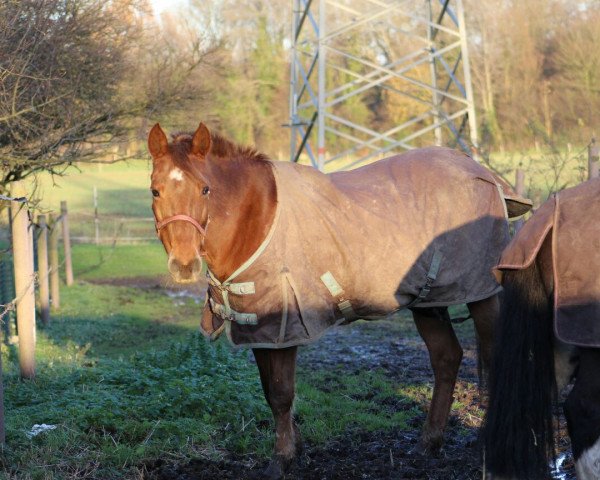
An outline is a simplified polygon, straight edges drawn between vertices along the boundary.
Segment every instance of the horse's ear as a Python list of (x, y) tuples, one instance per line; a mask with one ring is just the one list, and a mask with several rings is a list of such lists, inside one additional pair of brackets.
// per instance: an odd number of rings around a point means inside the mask
[(208, 129), (204, 123), (200, 123), (199, 127), (198, 127), (193, 136), (192, 143), (191, 153), (197, 155), (204, 157), (209, 153), (211, 145), (211, 135)]
[(168, 140), (164, 132), (158, 123), (156, 123), (151, 130), (148, 137), (148, 148), (152, 156), (156, 158), (166, 153), (168, 146)]

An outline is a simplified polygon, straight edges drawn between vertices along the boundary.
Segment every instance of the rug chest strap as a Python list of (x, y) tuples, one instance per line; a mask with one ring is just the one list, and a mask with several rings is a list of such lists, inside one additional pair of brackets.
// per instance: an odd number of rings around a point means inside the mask
[(231, 308), (229, 298), (229, 294), (238, 295), (251, 295), (255, 294), (255, 287), (254, 282), (249, 282), (233, 283), (230, 281), (224, 282), (220, 282), (209, 269), (207, 271), (208, 281), (210, 285), (217, 289), (220, 293), (224, 303), (222, 305), (210, 298), (210, 301), (213, 313), (225, 320), (230, 321), (234, 321), (243, 325), (255, 325), (259, 322), (256, 313), (248, 313), (238, 312)]
[(216, 302), (211, 298), (210, 301), (211, 307), (214, 314), (220, 317), (224, 320), (230, 321), (234, 321), (241, 325), (255, 325), (258, 323), (257, 319), (257, 315), (253, 313), (244, 313), (238, 312), (234, 310)]
[(349, 321), (355, 320), (359, 318), (354, 311), (350, 301), (344, 297), (345, 292), (329, 270), (320, 277), (321, 280), (329, 291), (336, 303), (344, 318)]

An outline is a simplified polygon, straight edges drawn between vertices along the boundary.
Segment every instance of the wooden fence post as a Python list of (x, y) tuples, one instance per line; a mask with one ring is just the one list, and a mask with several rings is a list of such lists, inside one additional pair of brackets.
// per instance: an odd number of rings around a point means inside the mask
[(48, 243), (46, 217), (45, 215), (38, 215), (38, 221), (39, 229), (40, 229), (37, 246), (38, 258), (38, 272), (39, 292), (40, 310), (43, 324), (48, 326), (50, 319), (49, 279), (48, 264)]
[(596, 140), (594, 136), (591, 141), (588, 147), (588, 179), (594, 178), (598, 177), (599, 172), (600, 152), (600, 147), (596, 144)]
[(34, 279), (34, 283), (32, 286), (32, 295), (34, 307), (33, 330), (33, 334), (34, 354), (35, 352), (35, 346), (37, 342), (37, 333), (35, 315), (35, 295), (36, 283), (37, 281), (35, 268), (36, 244), (36, 240), (34, 234), (34, 228), (33, 217), (31, 216), (31, 212), (28, 211), (28, 231), (29, 245), (28, 249), (29, 255), (29, 260), (30, 264), (29, 269), (32, 273), (32, 278)]
[(5, 444), (5, 422), (4, 401), (3, 375), (3, 370), (1, 350), (2, 344), (4, 342), (0, 342), (0, 444), (4, 446)]
[(94, 214), (95, 237), (95, 245), (99, 245), (100, 241), (99, 228), (98, 205), (98, 197), (97, 188), (95, 184), (93, 187), (93, 192)]
[[(31, 251), (33, 247), (29, 230), (29, 221), (27, 208), (25, 203), (12, 202), (12, 245), (14, 257), (15, 288), (17, 299), (16, 306), (19, 346), (19, 359), (21, 378), (33, 379), (35, 375), (35, 293), (33, 263)], [(12, 193), (14, 197), (24, 197), (26, 193), (24, 185), (20, 182), (13, 182)]]
[[(524, 172), (520, 167), (516, 171), (515, 186), (515, 190), (517, 194), (521, 197), (525, 197), (525, 176)], [(514, 222), (515, 233), (519, 231), (519, 229), (524, 225), (524, 220), (521, 218)]]
[(66, 282), (67, 286), (73, 285), (73, 275), (71, 253), (71, 249), (69, 227), (68, 219), (67, 202), (65, 201), (61, 201), (61, 219), (63, 235), (63, 240), (65, 260)]
[[(9, 263), (0, 257), (0, 281), (3, 285), (0, 285), (0, 303), (4, 304), (10, 302), (12, 299), (12, 292), (8, 293), (10, 289), (9, 286), (9, 278), (12, 274), (7, 267)], [(0, 341), (0, 444), (5, 446), (5, 426), (4, 403), (3, 372), (2, 355), (2, 345), (5, 341)], [(10, 312), (5, 312), (4, 318), (0, 318), (2, 325), (2, 334), (6, 342), (8, 342), (10, 331)], [(10, 223), (10, 208), (6, 208), (6, 209)]]
[(53, 214), (49, 214), (50, 225), (49, 246), (50, 274), (50, 288), (52, 303), (52, 308), (57, 311), (60, 307), (60, 291), (59, 287), (60, 283), (59, 274), (59, 265), (58, 242), (59, 227)]

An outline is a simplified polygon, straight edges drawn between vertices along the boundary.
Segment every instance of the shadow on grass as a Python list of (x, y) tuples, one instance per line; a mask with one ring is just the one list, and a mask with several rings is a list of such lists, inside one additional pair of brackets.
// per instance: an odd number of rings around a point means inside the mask
[(51, 341), (58, 346), (70, 344), (76, 344), (84, 348), (88, 355), (114, 357), (122, 356), (126, 357), (135, 353), (168, 348), (171, 344), (181, 341), (196, 330), (192, 327), (166, 323), (150, 320), (144, 317), (132, 317), (115, 314), (107, 317), (93, 317), (65, 316), (53, 322), (51, 326), (43, 329)]

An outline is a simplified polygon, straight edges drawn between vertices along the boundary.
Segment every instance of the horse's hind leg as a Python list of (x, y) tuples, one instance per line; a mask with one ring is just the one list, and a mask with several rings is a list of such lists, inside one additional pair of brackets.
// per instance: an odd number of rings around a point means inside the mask
[(479, 353), (485, 372), (489, 369), (492, 356), (493, 334), (493, 328), (499, 314), (499, 303), (498, 294), (486, 299), (467, 304), (471, 315), (473, 319), (479, 342)]
[(574, 386), (565, 403), (565, 412), (575, 461), (578, 480), (596, 480), (600, 478), (600, 349), (581, 348), (580, 353), (580, 362)]
[(414, 308), (412, 312), (416, 326), (428, 349), (435, 380), (432, 399), (421, 439), (421, 446), (427, 451), (438, 449), (443, 444), (443, 434), (448, 418), (453, 398), (453, 392), (463, 352), (455, 334), (448, 315), (447, 308)]
[(295, 376), (297, 347), (281, 349), (253, 349), (260, 375), (261, 382), (266, 399), (272, 411), (275, 420), (276, 436), (273, 458), (265, 473), (265, 478), (276, 479), (282, 478), (286, 470), (290, 465), (297, 453), (297, 449), (300, 445), (300, 435), (294, 423), (292, 410), (295, 393)]

